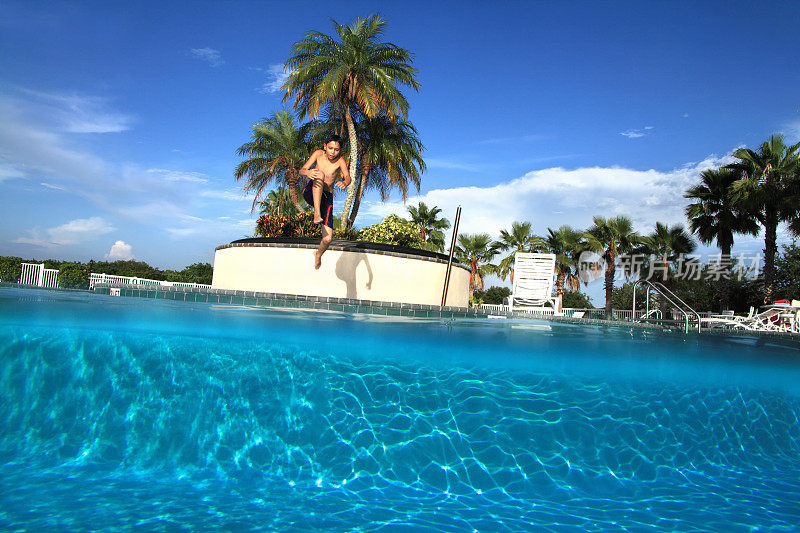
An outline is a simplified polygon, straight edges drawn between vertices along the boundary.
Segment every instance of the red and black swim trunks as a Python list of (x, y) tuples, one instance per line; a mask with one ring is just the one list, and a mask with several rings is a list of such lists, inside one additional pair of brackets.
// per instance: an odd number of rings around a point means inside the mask
[[(323, 190), (320, 202), (320, 213), (323, 220), (323, 224), (331, 229), (333, 225), (333, 193)], [(309, 181), (303, 191), (303, 197), (307, 203), (313, 207), (312, 181)]]

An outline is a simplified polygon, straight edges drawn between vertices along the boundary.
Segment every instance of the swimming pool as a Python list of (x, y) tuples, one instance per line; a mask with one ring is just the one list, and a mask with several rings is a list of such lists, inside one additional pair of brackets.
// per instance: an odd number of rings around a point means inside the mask
[(652, 331), (516, 320), (433, 320), (241, 307), (19, 289), (1, 287), (0, 304), (0, 529), (211, 530), (474, 531), (571, 530), (795, 530), (800, 518), (800, 348), (780, 340), (743, 337), (669, 335)]

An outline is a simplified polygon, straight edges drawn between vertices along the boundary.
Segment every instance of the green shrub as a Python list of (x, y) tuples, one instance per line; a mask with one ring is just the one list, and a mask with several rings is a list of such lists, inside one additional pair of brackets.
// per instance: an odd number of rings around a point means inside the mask
[(255, 234), (264, 237), (311, 237), (320, 236), (321, 230), (317, 225), (313, 224), (313, 212), (303, 212), (290, 215), (263, 215), (257, 220)]
[(6, 256), (2, 256), (0, 259), (0, 280), (7, 282), (17, 283), (21, 275), (21, 263), (24, 262), (20, 257)]
[(385, 218), (381, 223), (370, 226), (358, 232), (358, 239), (364, 241), (416, 248), (422, 248), (423, 242), (419, 226), (409, 221), (402, 219), (396, 215), (392, 214)]

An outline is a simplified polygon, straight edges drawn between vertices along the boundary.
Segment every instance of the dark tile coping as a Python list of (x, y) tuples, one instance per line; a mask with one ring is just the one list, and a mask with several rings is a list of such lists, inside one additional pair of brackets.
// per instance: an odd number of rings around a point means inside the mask
[[(518, 312), (501, 314), (483, 311), (476, 308), (444, 307), (426, 305), (338, 298), (216, 289), (167, 287), (151, 288), (120, 284), (95, 284), (94, 293), (109, 295), (111, 288), (120, 288), (120, 296), (176, 300), (181, 301), (243, 305), (262, 307), (297, 308), (313, 310), (327, 310), (363, 314), (386, 315), (426, 318), (487, 318), (491, 316), (501, 316), (505, 318), (526, 318), (559, 323), (610, 326), (657, 331), (685, 335), (681, 330), (671, 330), (659, 325), (614, 320), (545, 316), (533, 316)], [(743, 336), (760, 338), (767, 337), (800, 342), (800, 334), (784, 332), (757, 332), (737, 330), (703, 329), (701, 335)], [(92, 292), (81, 289), (49, 288), (0, 282), (0, 288), (10, 287), (68, 292)], [(213, 295), (217, 296), (216, 300), (208, 298)], [(698, 334), (694, 330), (689, 334)]]
[[(361, 241), (333, 240), (328, 249), (332, 250), (383, 255), (408, 259), (413, 259), (438, 263), (447, 264), (449, 257), (446, 255), (430, 251), (384, 244)], [(214, 251), (238, 247), (262, 247), (316, 249), (319, 245), (319, 239), (309, 238), (252, 238), (238, 240), (216, 247)], [(469, 271), (468, 267), (453, 259), (452, 266)]]

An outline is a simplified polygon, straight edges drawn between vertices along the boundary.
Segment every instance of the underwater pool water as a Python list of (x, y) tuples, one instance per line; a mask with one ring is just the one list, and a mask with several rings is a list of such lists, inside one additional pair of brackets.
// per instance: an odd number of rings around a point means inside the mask
[(800, 520), (800, 345), (774, 339), (670, 334), (613, 326), (572, 325), (529, 320), (416, 319), (308, 311), (252, 308), (0, 287), (0, 530), (329, 530), (333, 531), (718, 530), (796, 530)]

